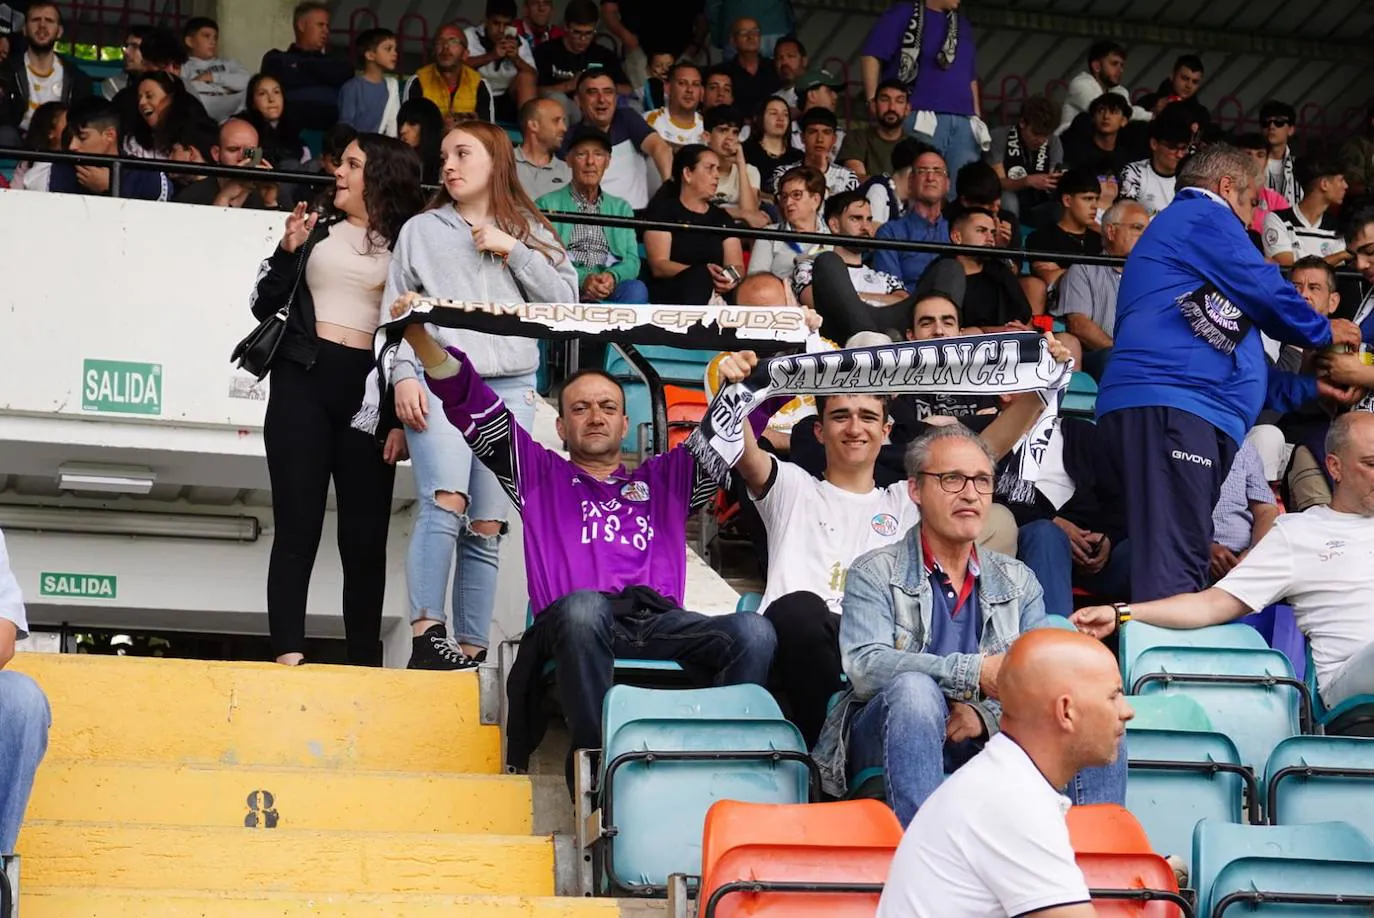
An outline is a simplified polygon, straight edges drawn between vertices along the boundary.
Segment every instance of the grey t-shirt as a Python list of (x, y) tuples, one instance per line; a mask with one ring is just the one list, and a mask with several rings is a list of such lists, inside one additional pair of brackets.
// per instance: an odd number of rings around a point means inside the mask
[(20, 588), (11, 566), (3, 533), (0, 533), (0, 618), (12, 622), (17, 628), (17, 637), (22, 640), (28, 636), (28, 625)]
[[(1047, 149), (1044, 157), (1043, 168), (1035, 168), (1039, 158), (1039, 148), (1022, 151), (1022, 160), (1027, 174), (1034, 174), (1038, 172), (1049, 172), (1057, 165), (1063, 166), (1064, 156), (1062, 145), (1058, 136), (1051, 136), (1046, 145)], [(991, 144), (984, 156), (985, 161), (992, 165), (1004, 164), (1006, 158), (1008, 137), (1012, 126), (1003, 126), (990, 130)], [(1008, 175), (1009, 178), (1025, 177)], [(951, 176), (951, 181), (955, 180), (957, 176)]]
[(571, 183), (571, 172), (567, 163), (555, 155), (546, 166), (537, 166), (529, 162), (525, 157), (522, 149), (518, 144), (515, 149), (515, 155), (518, 179), (531, 200), (536, 200), (543, 195), (566, 188)]
[(1121, 273), (1109, 266), (1074, 264), (1069, 267), (1059, 282), (1059, 294), (1058, 307), (1061, 315), (1078, 314), (1087, 316), (1109, 336), (1114, 336), (1116, 308)]

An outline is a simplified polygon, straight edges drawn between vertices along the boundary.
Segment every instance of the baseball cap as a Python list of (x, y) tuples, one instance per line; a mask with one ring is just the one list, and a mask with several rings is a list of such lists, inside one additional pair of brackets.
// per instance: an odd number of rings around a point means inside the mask
[(808, 71), (796, 82), (795, 88), (798, 93), (803, 94), (819, 86), (827, 86), (837, 90), (844, 88), (844, 82), (829, 71), (821, 68), (817, 68)]
[(572, 129), (566, 141), (566, 149), (570, 151), (579, 144), (585, 142), (591, 142), (599, 144), (608, 152), (612, 152), (613, 146), (611, 139), (607, 133), (583, 121)]

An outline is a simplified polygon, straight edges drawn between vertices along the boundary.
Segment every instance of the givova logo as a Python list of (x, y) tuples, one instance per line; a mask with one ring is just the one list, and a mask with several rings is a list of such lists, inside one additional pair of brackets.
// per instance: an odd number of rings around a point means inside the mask
[(1173, 459), (1197, 464), (1207, 468), (1211, 468), (1214, 462), (1209, 458), (1179, 450), (1173, 450), (1171, 454)]

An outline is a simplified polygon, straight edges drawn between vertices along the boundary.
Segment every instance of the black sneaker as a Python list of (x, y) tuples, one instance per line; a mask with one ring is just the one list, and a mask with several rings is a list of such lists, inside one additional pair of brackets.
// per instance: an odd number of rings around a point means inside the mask
[(406, 668), (416, 670), (445, 671), (454, 671), (474, 668), (485, 661), (486, 655), (485, 649), (474, 656), (467, 655), (458, 644), (449, 638), (444, 624), (434, 624), (422, 634), (412, 638), (412, 655)]

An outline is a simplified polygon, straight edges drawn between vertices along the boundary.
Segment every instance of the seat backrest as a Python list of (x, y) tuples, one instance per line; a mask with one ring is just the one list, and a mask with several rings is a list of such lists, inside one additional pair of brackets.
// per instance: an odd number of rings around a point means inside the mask
[[(1089, 888), (1095, 890), (1153, 890), (1178, 893), (1177, 879), (1173, 870), (1162, 856), (1146, 851), (1133, 853), (1076, 853), (1076, 861)], [(1101, 918), (1180, 918), (1182, 912), (1177, 905), (1162, 901), (1147, 902), (1110, 899), (1096, 899), (1094, 903), (1096, 915)]]
[(1316, 869), (1312, 862), (1329, 861), (1374, 862), (1374, 846), (1364, 834), (1344, 821), (1287, 826), (1235, 825), (1206, 819), (1198, 823), (1193, 837), (1192, 883), (1198, 894), (1198, 916), (1209, 916), (1216, 901), (1217, 881), (1226, 865), (1243, 858), (1258, 858), (1310, 862), (1297, 865), (1295, 872)]
[[(664, 382), (679, 382), (694, 386), (702, 385), (706, 367), (719, 351), (680, 348), (661, 345), (636, 345), (637, 351), (650, 362)], [(642, 380), (640, 376), (616, 348), (607, 348), (605, 369), (608, 374), (618, 379)]]
[[(1260, 775), (1271, 751), (1282, 739), (1301, 732), (1302, 690), (1292, 685), (1225, 684), (1205, 683), (1181, 679), (1174, 682), (1152, 681), (1136, 687), (1137, 694), (1182, 694), (1197, 700), (1206, 710), (1215, 730), (1231, 737), (1241, 755), (1241, 762)], [(1140, 653), (1134, 665), (1135, 679), (1149, 673), (1293, 677), (1291, 665), (1283, 653), (1268, 648), (1256, 649), (1188, 647), (1155, 647)]]
[(706, 413), (708, 402), (704, 392), (672, 385), (665, 385), (666, 416), (670, 426), (668, 433), (668, 448), (672, 449), (687, 439)]
[[(743, 880), (798, 882), (885, 883), (894, 852), (902, 838), (902, 829), (891, 809), (877, 800), (860, 800), (796, 806), (752, 804), (726, 800), (713, 805), (707, 815), (702, 836), (701, 889), (698, 901), (703, 908), (714, 892), (727, 883)], [(876, 909), (878, 895), (858, 893), (763, 893), (732, 893), (721, 898), (715, 912), (716, 918), (773, 916), (871, 918)]]
[[(1262, 857), (1241, 857), (1223, 866), (1208, 892), (1213, 911), (1230, 893), (1264, 892), (1270, 894), (1287, 893), (1357, 896), (1374, 896), (1374, 864), (1357, 861), (1323, 861)], [(1371, 908), (1366, 904), (1339, 905), (1331, 903), (1318, 906), (1271, 902), (1231, 905), (1223, 914), (1224, 918), (1232, 916), (1283, 916), (1313, 915), (1322, 918), (1368, 918)]]
[(1127, 808), (1144, 828), (1153, 851), (1162, 855), (1173, 855), (1186, 861), (1190, 857), (1194, 828), (1202, 818), (1240, 823), (1244, 817), (1243, 795), (1244, 783), (1239, 775), (1225, 772), (1162, 770), (1144, 767), (1141, 763), (1147, 761), (1239, 764), (1239, 754), (1230, 739), (1218, 733), (1138, 729), (1130, 722), (1127, 740), (1129, 774), (1126, 796)]
[[(1374, 739), (1349, 737), (1293, 736), (1279, 743), (1269, 758), (1265, 772), (1266, 799), (1273, 803), (1266, 815), (1272, 824), (1287, 825), (1341, 820), (1349, 823), (1374, 839)], [(1308, 768), (1329, 768), (1365, 773), (1342, 775), (1305, 773)]]
[(1195, 647), (1267, 649), (1267, 645), (1259, 632), (1249, 625), (1234, 623), (1191, 629), (1168, 629), (1133, 620), (1120, 628), (1119, 655), (1123, 678), (1128, 690), (1141, 673), (1135, 672), (1135, 663), (1140, 654), (1154, 647)]
[(1181, 731), (1213, 732), (1213, 726), (1205, 708), (1194, 699), (1183, 694), (1162, 694), (1128, 696), (1127, 701), (1135, 713), (1129, 724), (1130, 729), (1151, 729)]
[(1149, 839), (1139, 821), (1124, 807), (1114, 804), (1094, 804), (1071, 807), (1066, 817), (1071, 843), (1076, 854), (1116, 854), (1153, 853)]
[(707, 757), (689, 760), (629, 760), (608, 777), (609, 764), (626, 753), (781, 751), (804, 756), (807, 747), (796, 727), (785, 720), (768, 691), (753, 684), (704, 689), (657, 690), (615, 685), (608, 694), (603, 709), (602, 789), (603, 823), (616, 829), (606, 846), (608, 872), (616, 885), (663, 887), (671, 873), (697, 873), (705, 812), (718, 800), (731, 799), (765, 803), (804, 803), (809, 797), (809, 771), (801, 760), (718, 760)]

